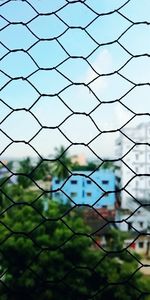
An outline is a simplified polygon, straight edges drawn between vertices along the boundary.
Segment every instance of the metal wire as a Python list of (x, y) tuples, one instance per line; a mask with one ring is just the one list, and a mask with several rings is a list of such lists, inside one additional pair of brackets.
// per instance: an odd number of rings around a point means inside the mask
[[(47, 221), (46, 217), (42, 215), (36, 205), (39, 199), (44, 195), (49, 195), (50, 190), (44, 188), (30, 175), (36, 171), (44, 161), (53, 163), (54, 158), (44, 158), (32, 142), (43, 130), (47, 130), (47, 133), (52, 130), (57, 130), (64, 138), (68, 143), (64, 151), (57, 159), (63, 166), (62, 156), (70, 149), (74, 146), (83, 146), (87, 149), (99, 160), (99, 164), (95, 170), (86, 175), (83, 172), (82, 176), (88, 178), (93, 181), (96, 186), (100, 188), (103, 193), (96, 203), (106, 194), (100, 185), (92, 179), (91, 175), (107, 161), (96, 152), (92, 147), (92, 143), (104, 134), (112, 133), (119, 133), (132, 142), (132, 147), (120, 157), (108, 160), (114, 163), (118, 161), (127, 166), (133, 173), (132, 178), (122, 187), (117, 190), (117, 193), (125, 191), (135, 200), (138, 206), (124, 222), (128, 223), (128, 219), (143, 206), (137, 199), (130, 194), (127, 188), (130, 182), (138, 176), (147, 176), (147, 174), (137, 174), (123, 159), (138, 145), (149, 145), (149, 143), (136, 142), (124, 132), (124, 128), (133, 120), (138, 116), (145, 116), (150, 114), (137, 113), (123, 103), (123, 99), (129, 94), (138, 86), (150, 86), (149, 82), (137, 83), (123, 75), (122, 70), (135, 58), (150, 57), (149, 53), (137, 54), (132, 53), (121, 43), (121, 38), (126, 36), (127, 33), (136, 26), (143, 25), (149, 26), (150, 22), (146, 21), (140, 22), (135, 22), (127, 16), (122, 13), (122, 9), (126, 7), (132, 0), (125, 1), (119, 6), (114, 9), (107, 12), (102, 12), (94, 8), (92, 1), (84, 0), (77, 0), (73, 1), (65, 0), (57, 4), (54, 10), (44, 12), (38, 8), (38, 2), (30, 0), (15, 1), (9, 0), (5, 1), (1, 0), (0, 3), (1, 14), (0, 16), (2, 24), (0, 31), (4, 33), (11, 28), (19, 26), (24, 29), (24, 31), (32, 36), (33, 42), (26, 46), (22, 46), (20, 41), (20, 48), (10, 47), (7, 39), (0, 44), (4, 52), (1, 57), (0, 62), (9, 62), (10, 55), (23, 54), (29, 59), (29, 62), (33, 67), (29, 73), (23, 76), (14, 76), (1, 68), (1, 74), (6, 80), (2, 81), (0, 90), (3, 91), (13, 83), (20, 80), (24, 87), (29, 86), (33, 89), (36, 94), (36, 98), (31, 105), (19, 108), (15, 108), (1, 97), (0, 102), (8, 111), (2, 119), (0, 123), (0, 131), (9, 141), (6, 146), (2, 145), (1, 156), (1, 165), (5, 167), (9, 172), (9, 176), (1, 183), (1, 195), (4, 195), (9, 201), (8, 207), (1, 211), (0, 216), (4, 215), (13, 207), (18, 207), (24, 205), (31, 207), (41, 215), (41, 222), (29, 232), (16, 232), (6, 224), (1, 220), (1, 224), (8, 230), (8, 234), (1, 243), (3, 243), (14, 234), (23, 234), (33, 242), (38, 249), (37, 254), (38, 258), (44, 250), (52, 250), (46, 247), (39, 246), (32, 237), (32, 234)], [(4, 163), (2, 158), (10, 147), (19, 143), (28, 145), (42, 161), (26, 174), (15, 172)], [(117, 69), (112, 72), (100, 74), (95, 67), (90, 61), (91, 56), (103, 47), (103, 46), (116, 45), (120, 47), (125, 54), (128, 54), (129, 58)], [(107, 130), (100, 129), (97, 123), (94, 119), (93, 113), (99, 109), (104, 105), (114, 103), (119, 104), (129, 112), (131, 113), (131, 118), (117, 129)], [(43, 125), (42, 121), (36, 116), (34, 109), (42, 98), (46, 98), (47, 96), (52, 98), (57, 97), (61, 103), (70, 113), (56, 126), (51, 126)], [(18, 203), (4, 192), (3, 185), (17, 175), (27, 176), (39, 190), (37, 198), (32, 200), (30, 204), (24, 201)], [(113, 40), (101, 43), (90, 33), (90, 29), (97, 21), (110, 16), (120, 17), (128, 23), (127, 27), (118, 37)], [(13, 117), (16, 112), (26, 112), (38, 125), (37, 131), (28, 139), (16, 139), (3, 130), (3, 123)], [(110, 101), (105, 101), (97, 96), (94, 90), (91, 86), (97, 79), (106, 77), (111, 79), (114, 74), (132, 86), (124, 93), (124, 91), (118, 99), (114, 98)], [(68, 124), (73, 116), (77, 117), (81, 115), (89, 119), (92, 125), (96, 128), (97, 134), (91, 138), (88, 142), (76, 142), (64, 132), (63, 125)], [(80, 112), (75, 110), (69, 106), (62, 95), (64, 91), (68, 90), (73, 87), (85, 87), (97, 101), (95, 105), (90, 112)], [(53, 42), (54, 40), (64, 54), (64, 59), (55, 64), (42, 67), (31, 51), (42, 42)], [(61, 66), (70, 61), (70, 59), (77, 60), (79, 59), (86, 63), (96, 76), (86, 83), (81, 81), (77, 81), (61, 70)], [(81, 54), (71, 54), (62, 38), (66, 36), (72, 29), (72, 36), (77, 29), (84, 34), (88, 41), (94, 45), (92, 49), (89, 53)], [(67, 83), (54, 92), (43, 92), (36, 82), (31, 79), (40, 72), (54, 72), (59, 78)], [(63, 188), (72, 175), (78, 175), (78, 173), (73, 172), (64, 165), (70, 174), (58, 191), (61, 191), (74, 205), (64, 213), (56, 218), (55, 221), (61, 221), (70, 232), (70, 238), (53, 250), (63, 252), (63, 245), (67, 244), (74, 237), (82, 234), (69, 226), (65, 220), (66, 215), (70, 214), (73, 210), (83, 205), (78, 205), (66, 194)], [(72, 9), (76, 2), (91, 15), (90, 21), (84, 25), (70, 25), (69, 20), (61, 16), (61, 12), (68, 8)], [(44, 27), (47, 17), (51, 17), (62, 26), (62, 30), (56, 34), (47, 37), (37, 32), (33, 24), (41, 18)], [(5, 12), (10, 5), (13, 6), (17, 1), (19, 10), (23, 9), (21, 4), (25, 4), (32, 16), (22, 21), (11, 20), (5, 18)], [(144, 265), (138, 258), (131, 253), (129, 246), (116, 252), (121, 253), (125, 251), (135, 259), (138, 263), (139, 267), (128, 279), (118, 283), (108, 283), (101, 289), (97, 290), (96, 294), (87, 296), (86, 299), (101, 299), (96, 297), (103, 290), (110, 286), (124, 284), (130, 284), (131, 279)], [(94, 216), (103, 220), (103, 225), (97, 230), (102, 230), (110, 224), (114, 224), (116, 221), (108, 221), (95, 207), (95, 202), (90, 208)], [(98, 243), (95, 238), (96, 231), (89, 234), (85, 233), (83, 234), (104, 252), (104, 259), (106, 259), (111, 252), (107, 250)], [(66, 274), (59, 282), (65, 283), (65, 279), (74, 269), (77, 270), (79, 266), (73, 265), (73, 269)], [(23, 269), (34, 273), (33, 269), (30, 266), (36, 258), (35, 256), (32, 261)], [(9, 293), (10, 287), (5, 286), (4, 273), (0, 277), (1, 282)], [(135, 228), (131, 226), (137, 234), (132, 244), (142, 234)], [(144, 292), (137, 289), (139, 287), (132, 287), (138, 290), (139, 296), (138, 300), (143, 298)], [(96, 269), (89, 264), (88, 268), (92, 273)], [(115, 190), (108, 192), (117, 194)], [(33, 275), (38, 279), (38, 274)], [(23, 92), (17, 91), (21, 94)]]

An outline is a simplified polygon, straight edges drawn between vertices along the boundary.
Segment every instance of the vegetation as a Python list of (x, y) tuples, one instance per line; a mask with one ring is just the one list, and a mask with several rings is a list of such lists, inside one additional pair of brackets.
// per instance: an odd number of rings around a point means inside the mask
[[(1, 199), (0, 203), (1, 207), (0, 222), (0, 270), (1, 274), (0, 299), (5, 300), (27, 300), (76, 300), (85, 299), (104, 300), (108, 299), (115, 300), (129, 300), (138, 299), (143, 294), (142, 299), (148, 300), (150, 290), (149, 286), (150, 282), (138, 269), (139, 266), (138, 261), (139, 257), (134, 252), (130, 253), (122, 247), (126, 236), (115, 229), (108, 231), (106, 235), (106, 247), (104, 250), (96, 244), (97, 237), (91, 234), (92, 230), (86, 222), (84, 215), (84, 209), (72, 209), (70, 205), (53, 200), (39, 191), (31, 191), (32, 178), (39, 178), (50, 171), (49, 166), (41, 168), (42, 172), (36, 173), (38, 169), (33, 166), (30, 159), (25, 159), (20, 164), (18, 182), (17, 184), (10, 184), (6, 181), (0, 181), (1, 191)], [(57, 150), (56, 157), (62, 162), (61, 166), (67, 163), (67, 169), (62, 168), (54, 162), (53, 171), (56, 176), (62, 179), (65, 179), (71, 166), (70, 159), (63, 148)], [(26, 181), (21, 179), (27, 173)], [(42, 165), (41, 161), (38, 166)]]
[[(19, 185), (5, 187), (6, 192), (13, 201), (7, 210), (0, 217), (0, 239), (1, 249), (0, 260), (1, 272), (4, 284), (0, 288), (0, 294), (2, 300), (8, 299), (15, 300), (25, 299), (52, 300), (62, 299), (66, 300), (75, 299), (88, 299), (92, 297), (97, 300), (111, 299), (116, 300), (136, 299), (139, 294), (136, 288), (143, 290), (145, 287), (145, 280), (143, 283), (141, 273), (137, 272), (132, 276), (138, 267), (137, 261), (125, 251), (124, 253), (120, 252), (122, 248), (123, 238), (120, 238), (119, 232), (115, 230), (107, 235), (108, 244), (108, 248), (103, 251), (93, 242), (89, 235), (90, 229), (83, 219), (82, 209), (79, 213), (75, 210), (71, 210), (69, 206), (57, 201), (49, 200), (48, 208), (45, 212), (44, 205), (45, 200), (43, 196), (39, 198), (37, 192), (28, 192)], [(113, 285), (118, 283), (118, 289)], [(6, 204), (3, 202), (4, 210)]]
[(49, 161), (45, 161), (41, 159), (38, 160), (35, 167), (31, 159), (32, 158), (27, 157), (27, 158), (21, 161), (20, 160), (18, 171), (17, 169), (18, 177), (18, 182), (23, 188), (27, 188), (32, 185), (32, 180), (36, 181), (37, 180), (45, 180), (47, 176), (49, 176), (51, 172), (51, 167)]
[(76, 171), (93, 171), (97, 169), (97, 165), (93, 162), (90, 161), (87, 165), (83, 166), (80, 165), (76, 163), (72, 166), (72, 169)]
[(78, 171), (93, 171), (100, 170), (105, 169), (103, 170), (108, 170), (108, 169), (113, 171), (117, 168), (112, 161), (103, 160), (105, 161), (100, 163), (102, 164), (98, 164), (92, 161), (90, 161), (86, 164), (88, 165), (82, 166), (78, 164), (77, 163), (72, 166), (72, 169)]
[[(36, 164), (35, 166), (29, 156), (25, 159), (19, 162), (19, 167), (17, 171), (18, 175), (18, 182), (23, 188), (27, 188), (32, 185), (32, 181), (43, 180), (50, 176), (50, 174), (55, 175), (58, 179), (63, 180), (64, 180), (69, 177), (70, 173), (70, 171), (92, 171), (102, 169), (107, 169), (114, 170), (115, 168), (113, 162), (109, 161), (105, 161), (104, 160), (99, 169), (97, 164), (91, 161), (90, 161), (84, 166), (80, 166), (80, 165), (76, 163), (72, 163), (70, 156), (69, 156), (64, 147), (65, 146), (60, 146), (59, 148), (55, 148), (55, 154), (52, 162), (45, 160), (39, 159)], [(11, 170), (12, 168), (12, 162), (10, 162)]]
[(65, 180), (70, 174), (70, 172), (72, 168), (72, 164), (71, 159), (68, 155), (63, 146), (59, 147), (61, 148), (57, 148), (55, 149), (56, 153), (54, 157), (54, 161), (52, 165), (52, 174), (57, 177), (57, 178), (61, 180)]
[(101, 169), (106, 169), (115, 170), (116, 168), (115, 164), (111, 161), (107, 160), (109, 161), (105, 160), (104, 161), (101, 165)]
[(26, 188), (30, 186), (31, 185), (31, 181), (33, 176), (32, 175), (33, 166), (30, 158), (29, 157), (25, 159), (21, 161), (20, 161), (19, 165), (18, 174), (18, 183), (24, 188)]

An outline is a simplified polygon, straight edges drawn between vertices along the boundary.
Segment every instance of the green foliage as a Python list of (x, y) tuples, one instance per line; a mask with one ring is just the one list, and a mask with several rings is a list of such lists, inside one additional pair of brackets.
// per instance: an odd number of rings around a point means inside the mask
[(112, 161), (109, 161), (105, 160), (100, 167), (102, 169), (106, 169), (115, 170), (116, 167)]
[[(137, 299), (141, 292), (148, 291), (149, 281), (144, 279), (140, 272), (135, 272), (138, 268), (138, 263), (135, 256), (130, 255), (126, 250), (122, 251), (125, 236), (115, 229), (108, 231), (106, 237), (107, 245), (105, 251), (97, 247), (89, 234), (91, 231), (85, 222), (83, 209), (78, 210), (72, 209), (69, 204), (65, 204), (59, 201), (54, 201), (43, 195), (40, 195), (40, 191), (33, 192), (29, 188), (32, 182), (30, 175), (35, 175), (31, 161), (28, 159), (21, 162), (20, 167), (20, 173), (25, 175), (28, 171), (28, 181), (22, 181), (21, 174), (17, 184), (8, 186), (7, 181), (1, 182), (1, 200), (0, 205), (3, 212), (0, 216), (0, 265), (1, 275), (4, 285), (0, 285), (0, 299), (5, 300), (9, 299), (12, 300), (57, 300), (88, 299), (103, 300), (107, 299), (116, 300), (130, 300)], [(57, 175), (66, 176), (65, 172), (56, 168), (59, 171)], [(66, 155), (64, 159), (70, 166), (70, 161)], [(45, 202), (48, 201), (47, 209), (45, 211)], [(45, 171), (43, 170), (39, 176), (43, 176)], [(148, 300), (146, 293), (143, 299)]]
[(95, 163), (91, 162), (90, 162), (86, 165), (82, 166), (76, 163), (72, 165), (72, 170), (77, 171), (93, 171), (97, 169), (97, 165)]
[(39, 159), (35, 168), (34, 169), (33, 173), (32, 171), (32, 175), (35, 181), (36, 180), (46, 180), (47, 177), (50, 176), (51, 172), (51, 169), (50, 162), (45, 160), (45, 161), (41, 159)]
[(51, 170), (50, 163), (47, 161), (46, 161), (39, 159), (36, 164), (37, 165), (34, 165), (29, 157), (25, 159), (21, 161), (20, 160), (18, 171), (17, 169), (18, 177), (18, 183), (24, 188), (28, 188), (32, 185), (33, 181), (40, 180), (45, 180), (47, 176), (50, 176)]
[(62, 180), (66, 179), (69, 175), (70, 173), (68, 172), (72, 169), (72, 165), (70, 157), (69, 157), (65, 151), (65, 149), (62, 145), (60, 148), (56, 148), (56, 153), (54, 158), (55, 160), (52, 165), (52, 175), (57, 177), (58, 179)]
[(20, 161), (19, 165), (19, 169), (17, 170), (18, 176), (18, 182), (23, 188), (27, 188), (31, 185), (31, 181), (33, 176), (32, 175), (33, 166), (30, 158), (29, 157), (25, 159), (21, 161)]
[[(22, 187), (18, 185), (8, 188), (9, 193), (15, 202), (0, 218), (0, 237), (1, 253), (0, 258), (1, 274), (4, 273), (3, 277), (3, 281), (10, 290), (10, 294), (7, 294), (3, 284), (0, 288), (0, 295), (2, 300), (8, 299), (13, 300), (27, 299), (32, 300), (36, 299), (39, 300), (55, 300), (60, 299), (64, 300), (77, 299), (88, 299), (93, 296), (93, 299), (101, 300), (105, 299), (124, 300), (129, 300), (136, 299), (138, 292), (129, 284), (130, 282), (137, 287), (143, 286), (141, 279), (141, 275), (135, 275), (131, 279), (133, 272), (138, 268), (137, 263), (131, 255), (127, 260), (125, 255), (115, 254), (111, 254), (104, 257), (105, 253), (94, 245), (91, 238), (86, 233), (91, 232), (83, 219), (82, 210), (79, 214), (74, 210), (68, 211), (69, 206), (49, 199), (49, 205), (47, 211), (44, 211), (44, 203), (45, 199), (42, 196), (38, 201), (31, 205), (33, 199), (37, 197), (36, 193), (24, 191)], [(123, 238), (119, 238), (119, 232), (112, 233), (112, 239), (116, 239), (117, 247), (114, 242), (109, 245), (109, 250), (119, 249), (122, 245)], [(115, 288), (113, 284), (117, 282), (119, 285), (119, 289)], [(26, 204), (21, 203), (26, 199)], [(109, 235), (108, 240), (111, 238)]]
[[(73, 268), (74, 258), (77, 263), (86, 261), (86, 256), (83, 250), (81, 251), (82, 246), (88, 249), (91, 244), (87, 238), (80, 236), (77, 238), (70, 229), (73, 221), (70, 214), (65, 220), (66, 224), (59, 218), (64, 214), (66, 207), (61, 205), (57, 202), (52, 201), (49, 209), (46, 213), (47, 219), (43, 220), (42, 216), (38, 212), (33, 206), (16, 204), (9, 209), (4, 215), (0, 227), (0, 235), (1, 251), (2, 255), (0, 257), (1, 272), (5, 272), (6, 269), (8, 269), (4, 277), (4, 282), (11, 290), (12, 294), (16, 295), (12, 299), (19, 299), (24, 295), (30, 299), (46, 299), (46, 295), (52, 295), (50, 299), (58, 299), (57, 296), (61, 291), (53, 290), (57, 281), (59, 281)], [(74, 218), (75, 226), (77, 226), (81, 232), (84, 225), (82, 218), (79, 223), (78, 218)], [(50, 282), (47, 287), (43, 288), (46, 281)], [(41, 207), (40, 213), (44, 208), (41, 198)], [(54, 292), (49, 293), (50, 286)], [(73, 253), (73, 257), (71, 254), (70, 249)], [(61, 245), (62, 249), (58, 249)]]
[(126, 237), (127, 239), (128, 237), (128, 233), (126, 232), (122, 232), (117, 229), (113, 228), (111, 229), (110, 229), (106, 232), (105, 236), (107, 243), (107, 247), (109, 251), (120, 251), (123, 247), (123, 243)]

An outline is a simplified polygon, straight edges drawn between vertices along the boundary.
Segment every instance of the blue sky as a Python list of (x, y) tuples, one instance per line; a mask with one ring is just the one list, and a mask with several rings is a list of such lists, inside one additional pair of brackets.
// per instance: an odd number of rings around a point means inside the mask
[[(122, 0), (89, 0), (76, 2), (61, 0), (54, 1), (44, 0), (37, 0), (19, 1), (0, 1), (0, 13), (3, 17), (0, 21), (0, 38), (1, 42), (0, 55), (1, 59), (0, 64), (1, 73), (0, 86), (0, 130), (0, 147), (1, 157), (9, 157), (36, 156), (34, 149), (39, 152), (41, 156), (46, 157), (54, 152), (54, 148), (62, 144), (67, 147), (71, 145), (70, 153), (77, 153), (82, 152), (92, 158), (92, 152), (83, 145), (72, 145), (72, 143), (88, 144), (91, 149), (101, 157), (114, 158), (114, 144), (119, 132), (109, 133), (102, 131), (116, 130), (120, 128), (137, 113), (148, 113), (150, 106), (149, 102), (150, 86), (146, 83), (150, 83), (150, 58), (144, 54), (150, 54), (150, 26), (146, 24), (140, 24), (135, 22), (150, 22), (150, 2), (146, 0), (130, 0), (117, 14), (116, 10), (128, 1)], [(128, 125), (132, 126), (149, 119), (142, 116), (138, 118), (134, 118)], [(23, 141), (30, 142), (30, 146), (26, 145)], [(139, 87), (139, 83), (146, 84)], [(8, 147), (3, 153), (4, 147)], [(96, 138), (101, 131), (100, 137)], [(130, 111), (125, 108), (129, 106)], [(62, 136), (63, 131), (66, 137)], [(39, 17), (37, 12), (41, 13)]]

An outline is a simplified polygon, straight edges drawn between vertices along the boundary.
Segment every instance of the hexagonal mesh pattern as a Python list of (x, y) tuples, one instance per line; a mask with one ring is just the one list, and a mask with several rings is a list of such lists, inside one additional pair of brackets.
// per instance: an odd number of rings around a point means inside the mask
[[(0, 275), (2, 299), (19, 299), (18, 297), (28, 297), (32, 299), (58, 299), (54, 291), (60, 288), (61, 292), (68, 291), (65, 299), (107, 299), (112, 293), (113, 299), (148, 299), (148, 291), (142, 290), (135, 284), (134, 279), (141, 269), (148, 266), (130, 248), (139, 238), (150, 235), (136, 227), (130, 220), (141, 208), (144, 215), (149, 217), (149, 201), (144, 201), (131, 192), (130, 186), (133, 181), (149, 179), (148, 161), (146, 169), (137, 169), (132, 154), (136, 149), (149, 152), (149, 136), (132, 135), (129, 127), (138, 126), (140, 132), (140, 123), (148, 119), (148, 100), (142, 99), (141, 107), (131, 100), (149, 94), (149, 68), (148, 35), (150, 23), (147, 16), (142, 20), (142, 16), (134, 16), (134, 7), (139, 4), (137, 0), (119, 1), (75, 0), (42, 1), (38, 0), (0, 0), (1, 20), (0, 34), (1, 38), (0, 67), (1, 76), (0, 85), (0, 133), (1, 141), (0, 145), (1, 167), (8, 175), (1, 178), (1, 194), (0, 231), (1, 257), (5, 262)], [(72, 259), (72, 268), (66, 266), (66, 271), (62, 272), (57, 264), (59, 276), (42, 275), (41, 266), (47, 267), (48, 257), (54, 252), (64, 255), (64, 261), (70, 259), (66, 249), (71, 241), (81, 237), (91, 241), (91, 249), (99, 253), (96, 260), (81, 265)], [(111, 226), (122, 222), (134, 231), (134, 237), (120, 249), (108, 248), (97, 240), (97, 232)], [(126, 194), (133, 204), (127, 216), (120, 219), (109, 219), (105, 214), (105, 210), (99, 209), (98, 205), (103, 197), (112, 194), (119, 198)], [(75, 182), (78, 175), (84, 180), (90, 180), (100, 192), (99, 197), (95, 198), (92, 203), (78, 203), (74, 200), (75, 193), (69, 194), (65, 188), (70, 179)], [(129, 175), (112, 190), (105, 190), (104, 186), (97, 183), (94, 174), (109, 164), (115, 168), (126, 168)], [(60, 186), (50, 192), (50, 182), (46, 185), (38, 179), (37, 172), (47, 165), (52, 166), (57, 162), (66, 173)], [(68, 164), (67, 153), (73, 149), (82, 150), (91, 157), (97, 160), (95, 167), (85, 172), (73, 170)], [(11, 245), (14, 236), (20, 238), (19, 242), (24, 256), (28, 253), (28, 249), (34, 247), (29, 260), (22, 261), (18, 253), (18, 260), (20, 264), (20, 271), (16, 271), (16, 281), (22, 280), (17, 291), (10, 285), (11, 279), (11, 265), (15, 275), (14, 267), (17, 263)], [(65, 210), (56, 216), (47, 213), (47, 209), (41, 210), (39, 202), (43, 198), (46, 202), (46, 207), (51, 205), (53, 194), (65, 196), (69, 203)], [(129, 265), (131, 260), (135, 261), (135, 266), (120, 278), (109, 281), (109, 277), (104, 274), (107, 266), (109, 274), (109, 262), (114, 259), (114, 267), (110, 271), (115, 274), (120, 271), (124, 255)], [(60, 228), (64, 227), (64, 237), (52, 245), (44, 241), (43, 226), (50, 233), (49, 225), (58, 221), (58, 237)], [(6, 157), (37, 156), (38, 160), (30, 167), (27, 159), (25, 168), (16, 169), (5, 162)], [(96, 227), (92, 222), (93, 229), (86, 232), (80, 232), (80, 226), (74, 219), (74, 214), (78, 214), (83, 207), (85, 208), (85, 220), (97, 220)], [(25, 194), (21, 200), (17, 190), (15, 195), (15, 186), (18, 176), (30, 182), (30, 187)], [(105, 150), (112, 147), (112, 140), (118, 140), (118, 144), (122, 142), (122, 150), (113, 156), (110, 149), (109, 154), (110, 159), (106, 159), (102, 149), (105, 144)], [(27, 294), (23, 296), (23, 285), (31, 276), (36, 283), (30, 290), (30, 281)], [(20, 211), (26, 207), (25, 215), (30, 219), (30, 208), (32, 213), (33, 223), (28, 220), (18, 220)], [(76, 294), (69, 279), (77, 277), (76, 285), (81, 285), (80, 293)], [(86, 290), (84, 284), (90, 285), (90, 278), (93, 282), (100, 278), (99, 285)], [(56, 156), (48, 154), (58, 145), (64, 145)], [(125, 297), (120, 298), (113, 291), (124, 287)], [(53, 254), (51, 268), (55, 267), (55, 254)], [(85, 271), (88, 275), (83, 285), (82, 280)], [(14, 223), (23, 222), (21, 230)], [(134, 291), (132, 296), (128, 298), (128, 289)], [(28, 239), (27, 249), (21, 245)], [(45, 259), (42, 266), (42, 256), (44, 252)], [(36, 236), (37, 232), (41, 233), (41, 238)], [(14, 262), (8, 253), (14, 255)], [(137, 39), (139, 26), (141, 31)], [(82, 247), (82, 243), (78, 242), (78, 247)], [(11, 212), (14, 216), (10, 222)], [(44, 294), (43, 289), (50, 291)], [(99, 267), (104, 271), (101, 275)], [(31, 298), (31, 291), (35, 294)], [(128, 146), (123, 148), (123, 143)], [(72, 256), (74, 249), (72, 244)], [(13, 181), (14, 186), (10, 188)], [(70, 218), (75, 221), (71, 223)]]

